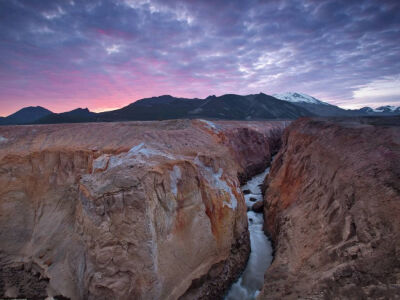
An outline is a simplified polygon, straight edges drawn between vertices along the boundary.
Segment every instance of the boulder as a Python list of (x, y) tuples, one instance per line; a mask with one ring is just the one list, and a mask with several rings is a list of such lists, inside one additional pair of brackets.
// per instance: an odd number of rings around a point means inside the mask
[(252, 206), (252, 211), (256, 212), (257, 213), (262, 213), (263, 211), (264, 205), (264, 201), (259, 201), (255, 202)]

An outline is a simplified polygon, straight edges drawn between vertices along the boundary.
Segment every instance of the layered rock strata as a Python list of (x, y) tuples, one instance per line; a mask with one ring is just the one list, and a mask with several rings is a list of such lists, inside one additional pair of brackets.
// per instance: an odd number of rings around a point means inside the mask
[(286, 124), (282, 122), (213, 122), (202, 120), (173, 120), (157, 122), (100, 123), (35, 126), (0, 127), (0, 262), (0, 297), (34, 297), (59, 296), (75, 299), (142, 299), (215, 298), (220, 297), (243, 269), (249, 253), (249, 240), (247, 228), (246, 208), (239, 182), (266, 165), (279, 140), (279, 133)]
[(328, 120), (312, 119), (302, 119), (295, 122), (285, 131), (282, 148), (274, 159), (270, 173), (265, 183), (265, 229), (275, 243), (275, 259), (265, 275), (265, 283), (259, 299), (399, 299), (400, 292), (400, 118), (376, 118), (355, 120), (345, 119)]

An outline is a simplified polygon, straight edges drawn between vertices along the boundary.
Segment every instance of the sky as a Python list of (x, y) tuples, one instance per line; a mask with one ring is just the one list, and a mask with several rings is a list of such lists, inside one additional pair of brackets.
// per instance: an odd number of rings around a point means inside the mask
[(94, 112), (119, 108), (142, 98), (167, 94), (175, 96), (204, 98), (209, 95), (262, 93), (271, 94), (292, 91), (305, 93), (327, 102), (346, 108), (356, 108), (364, 106), (400, 105), (400, 1), (378, 0), (360, 1), (304, 0), (234, 0), (230, 1), (212, 0), (116, 0), (112, 1), (98, 0), (0, 0), (0, 116), (8, 115), (25, 106), (43, 106), (55, 112), (67, 111), (79, 107), (87, 107)]

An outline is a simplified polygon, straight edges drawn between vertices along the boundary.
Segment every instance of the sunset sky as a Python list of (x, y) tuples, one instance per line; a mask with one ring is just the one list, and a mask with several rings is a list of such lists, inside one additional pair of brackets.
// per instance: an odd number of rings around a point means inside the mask
[(263, 92), (269, 94), (291, 91), (303, 92), (325, 101), (347, 108), (356, 108), (364, 106), (400, 105), (400, 1), (371, 0), (367, 1), (292, 0), (272, 1), (241, 0), (233, 1), (203, 0), (117, 0), (113, 1), (77, 0), (0, 0), (0, 115), (5, 116), (25, 106), (43, 106), (55, 112), (67, 111), (79, 107), (87, 107), (95, 112), (122, 107), (141, 98), (168, 94), (181, 97), (204, 97), (229, 93), (246, 94)]

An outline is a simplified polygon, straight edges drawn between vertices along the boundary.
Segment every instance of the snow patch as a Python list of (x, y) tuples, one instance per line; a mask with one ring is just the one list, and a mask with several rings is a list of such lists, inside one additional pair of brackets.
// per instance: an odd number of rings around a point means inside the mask
[(0, 136), (0, 143), (4, 143), (8, 141), (8, 139), (2, 136)]
[(158, 156), (166, 158), (171, 160), (175, 159), (175, 157), (167, 153), (154, 149), (150, 147), (146, 147), (145, 143), (141, 143), (133, 147), (125, 154), (121, 154), (116, 156), (112, 156), (109, 161), (109, 167), (112, 168), (122, 164), (132, 163), (133, 164), (141, 163), (144, 164), (148, 164), (151, 162), (147, 159), (150, 157)]
[(170, 155), (166, 153), (154, 149), (150, 147), (146, 147), (144, 142), (143, 144), (143, 142), (138, 145), (131, 148), (128, 152), (128, 157), (139, 156), (144, 156), (147, 158), (151, 156), (160, 156), (165, 157), (171, 159), (173, 159), (174, 158)]
[(371, 110), (373, 110), (373, 112), (380, 112), (378, 113), (385, 112), (393, 112), (397, 109), (396, 108), (395, 106), (388, 105), (384, 106), (381, 106)]
[(331, 105), (327, 103), (319, 100), (311, 96), (305, 94), (294, 92), (285, 92), (287, 93), (275, 94), (274, 93), (273, 97), (278, 98), (277, 99), (294, 103), (307, 103), (314, 104)]
[(224, 201), (223, 205), (229, 207), (233, 209), (236, 209), (237, 205), (237, 200), (232, 190), (232, 189), (222, 177), (223, 171), (221, 167), (216, 174), (213, 170), (212, 167), (208, 167), (203, 164), (197, 156), (194, 161), (197, 166), (201, 168), (199, 169), (204, 171), (204, 172), (203, 176), (208, 183), (213, 186), (219, 190), (221, 190), (229, 194), (230, 196), (230, 204), (226, 201)]
[(130, 159), (124, 155), (118, 155), (116, 156), (111, 156), (110, 160), (109, 161), (109, 169), (116, 167), (120, 165), (127, 164), (132, 161), (132, 163), (144, 163), (144, 161), (140, 160)]
[(189, 114), (194, 114), (201, 113), (203, 110), (203, 108), (199, 107), (191, 111), (189, 111)]
[(95, 173), (97, 171), (101, 171), (106, 169), (109, 161), (109, 155), (104, 154), (93, 160), (92, 174), (93, 173)]
[(143, 146), (144, 148), (145, 143), (144, 145), (144, 142), (140, 143), (140, 144), (133, 147), (129, 150), (129, 153), (136, 153), (141, 150)]
[(170, 187), (172, 192), (175, 196), (176, 198), (178, 190), (177, 187), (178, 182), (181, 178), (182, 174), (181, 175), (181, 170), (179, 166), (174, 166), (172, 171), (170, 173), (170, 181), (171, 179)]
[(199, 120), (199, 121), (204, 123), (206, 126), (212, 130), (216, 131), (220, 131), (218, 129), (218, 126), (214, 123), (210, 121), (202, 119)]

